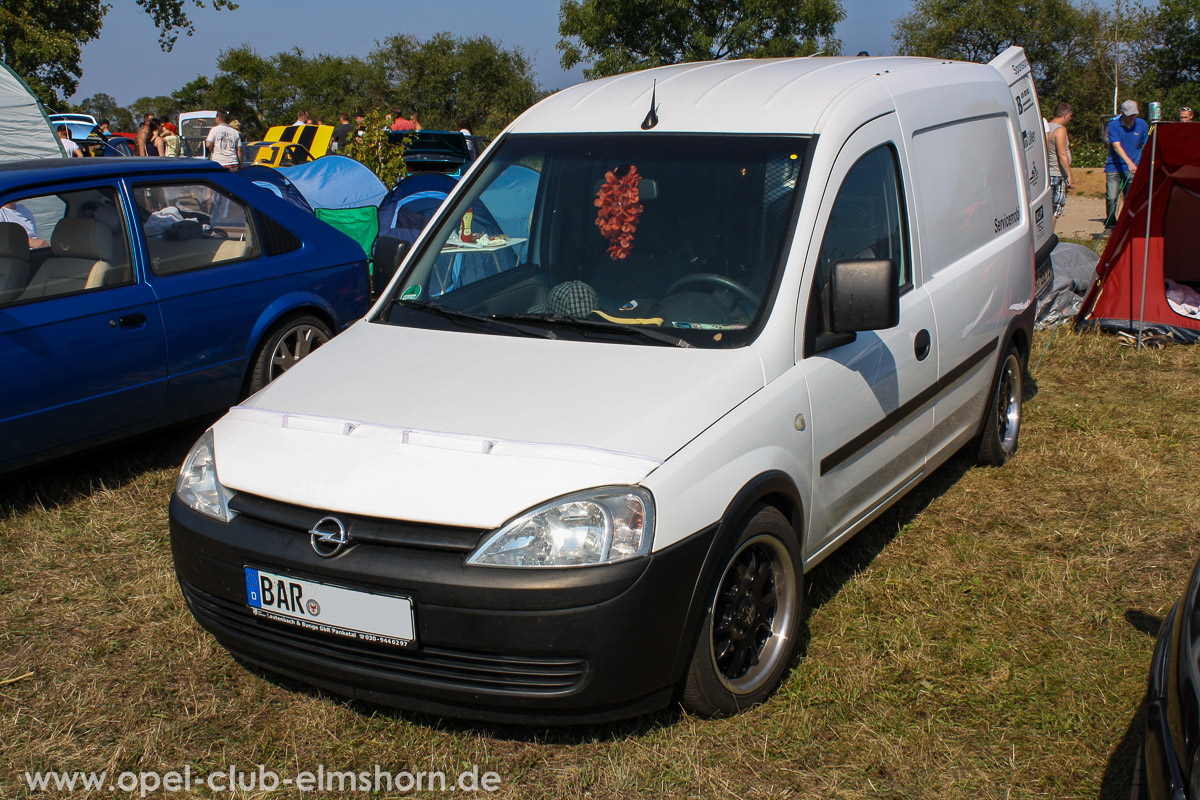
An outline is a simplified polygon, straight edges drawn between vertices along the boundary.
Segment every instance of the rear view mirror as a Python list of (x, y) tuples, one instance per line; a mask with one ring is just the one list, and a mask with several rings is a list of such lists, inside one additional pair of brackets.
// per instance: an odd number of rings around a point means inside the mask
[(830, 312), (829, 329), (835, 333), (850, 333), (891, 328), (899, 325), (899, 268), (891, 259), (863, 259), (837, 262), (832, 267), (830, 281)]
[(403, 261), (410, 247), (410, 242), (390, 236), (379, 236), (376, 241), (373, 253), (373, 269), (371, 279), (371, 295), (372, 299), (376, 298), (389, 283)]

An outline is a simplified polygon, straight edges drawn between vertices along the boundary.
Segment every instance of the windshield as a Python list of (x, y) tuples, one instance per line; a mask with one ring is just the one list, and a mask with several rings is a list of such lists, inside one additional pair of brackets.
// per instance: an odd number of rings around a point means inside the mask
[(410, 265), (375, 321), (411, 326), (516, 336), (512, 325), (487, 325), (486, 320), (519, 321), (521, 329), (552, 329), (555, 338), (599, 338), (641, 344), (678, 343), (705, 348), (745, 345), (761, 325), (776, 280), (809, 141), (800, 137), (638, 133), (605, 135), (594, 134), (520, 135), (507, 136)]

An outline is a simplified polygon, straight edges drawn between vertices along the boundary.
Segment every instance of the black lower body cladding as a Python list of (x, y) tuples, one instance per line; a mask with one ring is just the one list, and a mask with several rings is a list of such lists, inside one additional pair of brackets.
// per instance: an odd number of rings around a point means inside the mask
[[(467, 567), (463, 551), (360, 542), (332, 559), (316, 555), (308, 533), (244, 515), (222, 524), (171, 500), (171, 540), (177, 575), (186, 601), (195, 618), (240, 660), (339, 694), (404, 709), (487, 721), (533, 723), (591, 723), (627, 717), (662, 708), (671, 701), (694, 643), (697, 583), (715, 534), (715, 526), (648, 557), (606, 566), (561, 569)], [(402, 647), (309, 630), (255, 615), (247, 602), (245, 567), (353, 589), (412, 598), (415, 622), (415, 644)]]

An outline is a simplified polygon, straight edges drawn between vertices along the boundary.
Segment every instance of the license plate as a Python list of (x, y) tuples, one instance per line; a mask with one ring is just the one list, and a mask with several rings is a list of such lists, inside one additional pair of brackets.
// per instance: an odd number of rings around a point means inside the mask
[(415, 645), (415, 624), (411, 598), (378, 594), (344, 588), (273, 573), (244, 566), (247, 602), (252, 612), (256, 615), (317, 632), (334, 634), (363, 641), (403, 647)]

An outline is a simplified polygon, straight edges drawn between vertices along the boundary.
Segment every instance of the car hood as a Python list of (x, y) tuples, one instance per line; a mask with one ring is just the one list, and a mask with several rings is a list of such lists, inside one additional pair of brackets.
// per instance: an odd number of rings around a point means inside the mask
[(490, 528), (547, 499), (592, 486), (637, 483), (681, 447), (764, 385), (762, 362), (751, 348), (714, 350), (539, 339), (422, 330), (361, 321), (221, 419), (214, 427), (218, 474), (226, 487), (308, 507), (424, 522)]

